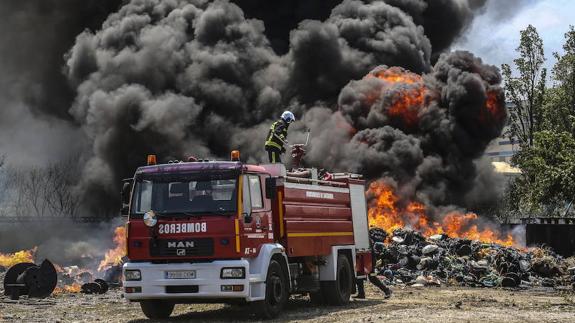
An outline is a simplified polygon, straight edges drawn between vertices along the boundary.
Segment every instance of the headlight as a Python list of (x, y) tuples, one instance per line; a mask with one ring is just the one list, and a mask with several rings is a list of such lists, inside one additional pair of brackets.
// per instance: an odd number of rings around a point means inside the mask
[(157, 223), (157, 219), (154, 211), (150, 210), (151, 211), (146, 212), (143, 217), (143, 220), (146, 226), (150, 227), (154, 227)]
[(141, 279), (141, 274), (140, 270), (125, 270), (124, 275), (125, 280), (128, 281), (140, 281)]
[(223, 279), (241, 279), (245, 278), (245, 270), (242, 266), (237, 268), (222, 268), (220, 277)]

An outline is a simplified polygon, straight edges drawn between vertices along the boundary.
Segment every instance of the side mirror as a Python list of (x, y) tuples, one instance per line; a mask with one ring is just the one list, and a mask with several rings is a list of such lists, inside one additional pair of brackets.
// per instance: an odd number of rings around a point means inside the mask
[(131, 179), (124, 179), (121, 194), (121, 199), (122, 203), (121, 214), (123, 216), (128, 216), (129, 214), (129, 208), (131, 193), (133, 181), (133, 179), (129, 178)]
[(271, 177), (267, 177), (265, 180), (265, 189), (266, 193), (265, 194), (267, 199), (275, 199), (276, 197), (277, 190), (276, 179)]

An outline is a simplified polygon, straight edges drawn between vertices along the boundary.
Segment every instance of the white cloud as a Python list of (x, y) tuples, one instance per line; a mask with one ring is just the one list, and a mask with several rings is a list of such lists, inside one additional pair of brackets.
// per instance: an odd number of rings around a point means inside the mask
[[(524, 4), (507, 10), (507, 19), (501, 16), (499, 9), (502, 0), (490, 0), (486, 12), (476, 19), (469, 31), (453, 48), (468, 50), (483, 58), (485, 62), (499, 66), (504, 63), (511, 64), (513, 59), (517, 56), (515, 50), (519, 44), (519, 32), (531, 24), (536, 27), (544, 42), (545, 52), (547, 59), (546, 67), (551, 68), (554, 62), (552, 56), (553, 52), (561, 51), (565, 33), (571, 24), (575, 23), (570, 17), (575, 13), (575, 1), (569, 0), (544, 0), (540, 1), (526, 0), (516, 1)], [(494, 19), (497, 15), (500, 19)]]

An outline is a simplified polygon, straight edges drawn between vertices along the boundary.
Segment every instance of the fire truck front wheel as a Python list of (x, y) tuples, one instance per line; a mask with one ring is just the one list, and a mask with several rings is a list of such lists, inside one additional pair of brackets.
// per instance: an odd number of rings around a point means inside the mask
[(268, 269), (266, 283), (265, 300), (256, 302), (253, 304), (256, 311), (261, 318), (268, 319), (274, 318), (278, 316), (287, 302), (289, 297), (289, 283), (286, 274), (277, 260), (271, 260)]
[(329, 281), (321, 282), (321, 287), (323, 296), (327, 304), (339, 306), (347, 304), (349, 301), (354, 282), (352, 269), (348, 257), (342, 254), (339, 254), (337, 263), (336, 280), (334, 281)]
[(161, 300), (143, 300), (139, 303), (144, 314), (150, 319), (164, 319), (169, 317), (172, 313), (175, 304), (172, 302)]

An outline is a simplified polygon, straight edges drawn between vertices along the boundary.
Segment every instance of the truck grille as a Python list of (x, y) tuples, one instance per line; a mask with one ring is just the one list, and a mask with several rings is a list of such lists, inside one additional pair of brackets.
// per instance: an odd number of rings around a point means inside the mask
[(160, 239), (156, 241), (156, 245), (152, 242), (150, 245), (150, 255), (154, 257), (183, 257), (206, 256), (212, 256), (214, 251), (214, 246), (213, 239), (209, 238), (204, 238), (200, 239), (187, 239), (183, 240), (169, 239)]
[(179, 293), (198, 293), (199, 289), (200, 288), (196, 285), (191, 285), (187, 286), (167, 286), (165, 287), (166, 291), (166, 293), (170, 293), (174, 294)]

